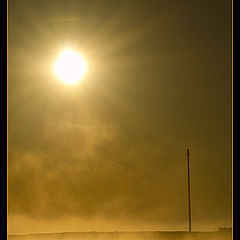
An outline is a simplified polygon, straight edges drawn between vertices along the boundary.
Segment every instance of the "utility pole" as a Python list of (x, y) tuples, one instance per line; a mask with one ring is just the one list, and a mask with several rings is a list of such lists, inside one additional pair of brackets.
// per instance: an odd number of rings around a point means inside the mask
[(192, 230), (191, 221), (191, 202), (190, 187), (190, 165), (189, 160), (190, 152), (188, 148), (187, 151), (187, 163), (188, 179), (188, 209), (189, 225), (189, 232), (193, 231)]

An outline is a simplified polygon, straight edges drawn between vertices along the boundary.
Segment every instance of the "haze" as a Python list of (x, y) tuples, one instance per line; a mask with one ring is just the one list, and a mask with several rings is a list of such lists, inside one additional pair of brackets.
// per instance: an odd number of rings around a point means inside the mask
[[(192, 220), (193, 230), (214, 230), (219, 226), (231, 226), (231, 1), (224, 0), (200, 1), (124, 0), (120, 1), (98, 0), (50, 0), (46, 1), (12, 0), (9, 5), (8, 111), (9, 115), (8, 154), (8, 234), (39, 232), (88, 231), (188, 230), (187, 201), (186, 148), (190, 148), (191, 160)], [(60, 83), (52, 73), (52, 65), (61, 50), (71, 46), (83, 55), (91, 67), (81, 83), (74, 87), (68, 87)]]

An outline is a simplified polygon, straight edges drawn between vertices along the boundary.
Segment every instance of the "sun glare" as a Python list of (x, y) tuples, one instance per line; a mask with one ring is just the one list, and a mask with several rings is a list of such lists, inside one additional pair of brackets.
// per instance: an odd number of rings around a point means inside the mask
[(76, 83), (83, 78), (87, 70), (85, 61), (81, 55), (75, 51), (71, 49), (65, 49), (60, 55), (55, 63), (54, 68), (55, 73), (61, 81), (67, 84), (71, 85)]

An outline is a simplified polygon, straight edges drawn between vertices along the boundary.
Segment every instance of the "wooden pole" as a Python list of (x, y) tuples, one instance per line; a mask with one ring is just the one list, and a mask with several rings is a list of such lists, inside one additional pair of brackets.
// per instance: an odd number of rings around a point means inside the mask
[(192, 230), (191, 221), (191, 201), (190, 186), (190, 163), (189, 159), (190, 153), (189, 149), (187, 149), (187, 163), (188, 179), (188, 209), (189, 225), (189, 232), (193, 231)]

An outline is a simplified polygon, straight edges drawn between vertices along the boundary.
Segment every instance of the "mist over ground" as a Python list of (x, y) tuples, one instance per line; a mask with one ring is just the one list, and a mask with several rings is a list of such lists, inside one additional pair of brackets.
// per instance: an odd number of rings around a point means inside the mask
[(47, 234), (33, 235), (35, 234), (20, 236), (9, 236), (9, 240), (94, 240), (92, 239), (101, 240), (231, 240), (231, 234), (230, 230), (225, 232), (196, 232), (192, 233), (184, 232), (106, 232), (72, 233)]

